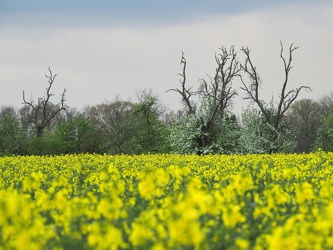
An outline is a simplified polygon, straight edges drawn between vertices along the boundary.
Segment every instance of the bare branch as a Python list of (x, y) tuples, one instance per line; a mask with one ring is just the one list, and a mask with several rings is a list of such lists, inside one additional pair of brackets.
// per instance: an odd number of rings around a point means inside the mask
[(307, 86), (302, 86), (298, 88), (287, 91), (287, 86), (289, 79), (289, 74), (292, 68), (293, 52), (299, 48), (292, 43), (289, 47), (288, 53), (288, 58), (284, 58), (284, 48), (282, 42), (280, 42), (281, 49), (280, 50), (280, 57), (282, 60), (284, 68), (284, 79), (281, 90), (277, 107), (273, 116), (269, 113), (264, 101), (260, 100), (259, 95), (259, 87), (261, 83), (261, 80), (257, 72), (256, 68), (253, 64), (250, 57), (250, 51), (247, 47), (243, 47), (242, 50), (245, 55), (245, 61), (244, 65), (240, 65), (242, 69), (249, 78), (249, 84), (246, 84), (241, 76), (241, 81), (244, 86), (240, 88), (245, 91), (247, 96), (243, 99), (249, 99), (252, 103), (256, 103), (261, 111), (264, 115), (268, 122), (277, 130), (279, 129), (279, 125), (281, 121), (283, 116), (290, 106), (297, 98), (301, 90), (304, 89), (311, 92), (311, 88)]
[(32, 108), (33, 122), (36, 129), (36, 133), (37, 137), (41, 137), (45, 128), (54, 118), (61, 111), (66, 109), (65, 100), (66, 88), (62, 93), (60, 102), (56, 105), (50, 104), (50, 99), (54, 94), (51, 93), (51, 89), (57, 75), (52, 73), (52, 72), (49, 66), (49, 75), (45, 75), (48, 80), (48, 86), (46, 89), (46, 96), (37, 98), (37, 104), (34, 104), (33, 100), (27, 101), (25, 97), (25, 93), (23, 90), (23, 104), (28, 106)]
[(222, 117), (225, 110), (230, 104), (231, 99), (237, 94), (235, 90), (232, 90), (232, 82), (235, 78), (240, 76), (241, 67), (240, 69), (239, 64), (237, 58), (237, 54), (235, 51), (234, 46), (230, 46), (232, 47), (228, 50), (224, 47), (220, 47), (221, 53), (215, 55), (215, 59), (217, 66), (214, 77), (210, 77), (210, 84), (208, 85), (206, 81), (202, 81), (205, 85), (205, 95), (213, 98), (214, 105), (216, 105)]
[(186, 104), (189, 114), (194, 114), (195, 112), (195, 110), (191, 103), (190, 98), (191, 97), (193, 93), (192, 91), (192, 87), (187, 87), (186, 84), (186, 64), (187, 64), (186, 60), (184, 56), (184, 52), (182, 52), (182, 55), (180, 65), (183, 65), (182, 72), (183, 73), (178, 74), (182, 79), (179, 80), (181, 84), (181, 89), (170, 89), (166, 91), (175, 91), (179, 93), (182, 97), (183, 102)]
[(191, 95), (198, 95), (203, 101), (205, 98), (208, 103), (205, 115), (197, 117), (201, 124), (201, 130), (203, 134), (201, 138), (199, 138), (200, 146), (204, 147), (209, 145), (209, 134), (211, 131), (214, 121), (218, 113), (222, 119), (226, 109), (231, 103), (232, 98), (237, 94), (235, 89), (232, 88), (232, 83), (235, 78), (239, 76), (241, 70), (234, 47), (232, 46), (228, 51), (225, 47), (221, 47), (219, 53), (215, 54), (215, 61), (217, 65), (214, 75), (212, 76), (207, 75), (208, 80), (203, 79), (199, 79), (200, 86), (197, 91), (193, 91), (191, 87), (186, 86), (186, 61), (184, 57), (184, 53), (182, 51), (182, 57), (180, 63), (183, 67), (182, 73), (178, 74), (181, 77), (180, 82), (182, 87), (170, 89), (167, 91), (175, 91), (181, 95), (183, 100), (186, 105), (189, 114), (196, 114), (195, 105), (190, 100)]
[(282, 85), (282, 88), (279, 97), (280, 98), (277, 109), (275, 117), (274, 126), (277, 128), (283, 115), (287, 111), (290, 106), (297, 98), (301, 90), (304, 89), (308, 91), (312, 89), (307, 86), (302, 86), (298, 88), (290, 90), (286, 94), (286, 90), (289, 79), (289, 74), (292, 68), (293, 52), (299, 48), (292, 43), (289, 48), (288, 60), (283, 56), (284, 48), (282, 42), (280, 41), (281, 50), (280, 51), (280, 58), (281, 58), (283, 62), (285, 79)]
[(25, 94), (25, 93), (26, 92), (22, 91), (23, 99), (23, 103), (21, 104), (25, 104), (33, 108), (34, 108), (33, 101), (34, 100), (26, 101)]
[(242, 77), (241, 76), (241, 81), (243, 85), (244, 86), (240, 88), (245, 91), (247, 96), (242, 99), (249, 99), (252, 103), (256, 103), (261, 111), (269, 122), (270, 120), (270, 115), (266, 109), (266, 105), (264, 101), (260, 100), (259, 95), (259, 88), (261, 84), (261, 79), (258, 73), (256, 68), (253, 64), (250, 55), (250, 49), (247, 47), (243, 47), (241, 50), (245, 55), (246, 56), (244, 65), (241, 64), (241, 68), (244, 72), (244, 73), (248, 75), (250, 81), (249, 85), (245, 84), (245, 83)]

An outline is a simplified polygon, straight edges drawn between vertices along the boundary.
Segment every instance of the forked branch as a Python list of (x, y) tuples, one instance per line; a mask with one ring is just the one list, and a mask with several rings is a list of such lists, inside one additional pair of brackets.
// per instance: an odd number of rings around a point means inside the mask
[(250, 51), (247, 47), (243, 47), (242, 51), (245, 55), (245, 64), (240, 66), (244, 72), (249, 78), (249, 82), (247, 85), (241, 76), (241, 79), (243, 86), (240, 88), (246, 92), (246, 97), (243, 99), (249, 99), (252, 103), (256, 103), (261, 111), (264, 115), (269, 123), (274, 126), (275, 129), (279, 129), (278, 128), (283, 116), (290, 106), (297, 98), (299, 94), (302, 89), (309, 90), (311, 91), (311, 88), (307, 86), (303, 86), (287, 91), (287, 87), (289, 80), (289, 75), (292, 68), (293, 52), (299, 48), (293, 44), (290, 45), (288, 53), (288, 58), (284, 58), (284, 48), (282, 42), (280, 42), (281, 49), (280, 50), (280, 58), (282, 59), (284, 68), (284, 81), (282, 85), (281, 91), (279, 95), (279, 100), (277, 103), (277, 107), (273, 116), (268, 111), (267, 106), (264, 101), (260, 99), (259, 94), (259, 89), (261, 82), (261, 80), (256, 68), (252, 63), (250, 55)]
[(36, 133), (37, 137), (41, 137), (45, 128), (58, 113), (66, 109), (66, 89), (63, 90), (59, 104), (53, 105), (50, 101), (50, 99), (54, 94), (51, 93), (51, 89), (54, 82), (56, 78), (57, 74), (53, 74), (49, 67), (49, 75), (44, 75), (48, 80), (48, 86), (46, 89), (46, 96), (38, 98), (36, 105), (32, 98), (28, 101), (25, 96), (25, 92), (23, 90), (23, 104), (29, 106), (31, 109), (33, 119), (32, 123), (35, 125)]
[(184, 56), (184, 52), (182, 52), (182, 55), (180, 65), (182, 65), (183, 66), (182, 71), (182, 73), (177, 74), (182, 78), (179, 80), (181, 84), (181, 89), (178, 88), (174, 89), (175, 88), (167, 90), (167, 92), (170, 91), (175, 91), (179, 93), (182, 97), (182, 100), (185, 104), (188, 110), (188, 113), (191, 114), (195, 114), (195, 109), (191, 103), (190, 98), (193, 94), (192, 89), (192, 87), (190, 87), (186, 86), (186, 68), (187, 64), (186, 60)]
[(294, 51), (298, 49), (299, 48), (292, 43), (289, 48), (289, 56), (287, 60), (283, 55), (284, 49), (282, 42), (280, 42), (281, 49), (280, 52), (280, 58), (282, 59), (284, 67), (284, 76), (285, 74), (284, 80), (281, 91), (279, 97), (280, 98), (276, 114), (275, 122), (275, 126), (278, 126), (278, 123), (290, 106), (297, 98), (301, 90), (304, 89), (311, 92), (311, 88), (307, 86), (301, 86), (298, 88), (287, 91), (286, 90), (289, 79), (289, 74), (292, 68), (293, 68), (291, 64), (293, 59), (292, 55)]

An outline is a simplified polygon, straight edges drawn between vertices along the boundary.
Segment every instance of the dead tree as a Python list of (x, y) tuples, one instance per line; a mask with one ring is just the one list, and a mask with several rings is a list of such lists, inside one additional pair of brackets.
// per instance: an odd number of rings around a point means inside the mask
[(212, 106), (211, 117), (209, 121), (213, 120), (218, 113), (222, 119), (226, 108), (231, 105), (231, 101), (233, 97), (237, 94), (235, 89), (232, 88), (232, 82), (234, 78), (239, 76), (240, 69), (239, 64), (237, 58), (237, 54), (232, 46), (229, 51), (223, 47), (221, 49), (221, 54), (215, 55), (215, 59), (217, 66), (214, 77), (210, 77), (208, 74), (209, 82), (202, 78), (200, 81), (201, 83), (199, 91), (199, 95), (208, 98), (212, 101)]
[(183, 66), (182, 71), (183, 72), (178, 74), (182, 79), (179, 80), (181, 84), (181, 89), (177, 88), (178, 89), (170, 89), (166, 91), (175, 91), (179, 93), (181, 95), (183, 103), (184, 103), (188, 115), (194, 115), (196, 110), (195, 106), (193, 104), (190, 99), (192, 95), (194, 95), (196, 94), (192, 91), (193, 87), (190, 87), (186, 86), (186, 70), (187, 62), (184, 56), (184, 52), (182, 52), (182, 55), (180, 65), (182, 65)]
[(27, 101), (25, 96), (25, 92), (23, 90), (23, 104), (28, 106), (31, 110), (31, 122), (34, 126), (35, 132), (37, 137), (42, 137), (45, 129), (50, 123), (61, 111), (66, 109), (65, 101), (66, 101), (65, 97), (66, 89), (64, 89), (62, 93), (60, 102), (55, 105), (50, 102), (50, 98), (54, 95), (50, 92), (53, 84), (57, 75), (52, 73), (51, 69), (49, 67), (49, 75), (45, 75), (48, 80), (48, 86), (46, 89), (46, 96), (37, 98), (37, 102), (36, 104), (32, 98), (28, 101)]
[(221, 120), (227, 108), (231, 103), (232, 98), (238, 93), (232, 88), (232, 83), (235, 77), (239, 76), (240, 69), (238, 60), (237, 59), (237, 54), (233, 46), (228, 50), (224, 47), (221, 48), (221, 53), (215, 55), (215, 59), (217, 66), (213, 77), (208, 76), (209, 80), (200, 79), (200, 85), (197, 91), (193, 91), (193, 88), (186, 86), (186, 60), (183, 51), (180, 64), (183, 66), (182, 74), (179, 74), (180, 78), (181, 88), (169, 89), (169, 90), (178, 92), (181, 96), (189, 115), (197, 115), (197, 105), (194, 104), (190, 98), (193, 96), (199, 96), (201, 100), (209, 101), (210, 106), (206, 117), (199, 116), (202, 135), (198, 144), (202, 147), (209, 146), (212, 127), (215, 120), (218, 116)]
[[(245, 64), (240, 66), (243, 72), (247, 75), (249, 79), (249, 83), (247, 85), (241, 75), (241, 81), (244, 86), (240, 88), (245, 91), (247, 95), (243, 98), (250, 100), (250, 102), (256, 104), (268, 123), (273, 127), (275, 131), (279, 131), (282, 120), (284, 115), (289, 108), (292, 103), (296, 100), (299, 94), (302, 89), (311, 90), (311, 88), (307, 86), (302, 86), (298, 88), (292, 89), (288, 91), (287, 86), (289, 79), (289, 75), (292, 68), (293, 52), (299, 48), (292, 43), (289, 48), (289, 58), (286, 59), (283, 54), (284, 52), (284, 48), (282, 42), (280, 42), (281, 47), (280, 52), (280, 58), (282, 59), (284, 68), (284, 79), (278, 101), (273, 113), (272, 114), (270, 110), (267, 103), (261, 99), (260, 100), (259, 89), (261, 85), (261, 79), (258, 73), (256, 68), (253, 63), (250, 56), (250, 50), (248, 47), (244, 47), (240, 50), (245, 54)], [(278, 136), (276, 132), (272, 139), (276, 140)]]

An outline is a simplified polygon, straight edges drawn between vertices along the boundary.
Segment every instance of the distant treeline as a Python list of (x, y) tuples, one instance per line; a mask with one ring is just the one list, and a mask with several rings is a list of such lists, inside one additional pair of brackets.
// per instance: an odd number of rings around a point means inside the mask
[[(292, 54), (298, 48), (291, 43), (286, 57), (284, 53), (284, 48), (281, 41), (280, 57), (283, 63), (284, 78), (278, 98), (268, 103), (263, 101), (260, 93), (261, 79), (250, 55), (250, 49), (244, 46), (241, 50), (245, 57), (244, 63), (240, 63), (236, 52), (233, 46), (229, 49), (222, 47), (215, 57), (216, 67), (215, 74), (199, 80), (198, 89), (188, 86), (186, 74), (187, 60), (182, 52), (181, 60), (180, 87), (168, 90), (178, 93), (184, 105), (178, 112), (169, 112), (150, 89), (138, 91), (136, 102), (122, 100), (119, 96), (112, 101), (85, 108), (79, 111), (66, 105), (66, 88), (62, 93), (60, 101), (56, 104), (51, 102), (52, 94), (51, 89), (56, 77), (49, 68), (48, 83), (45, 95), (34, 100), (27, 100), (23, 91), (23, 106), (19, 109), (2, 105), (0, 112), (0, 155), (50, 155), (83, 153), (114, 154), (173, 153), (188, 154), (257, 154), (282, 152), (289, 153), (305, 153), (319, 149), (333, 151), (333, 92), (317, 101), (310, 99), (297, 100), (301, 90), (311, 90), (308, 86), (302, 86), (289, 90), (287, 86), (292, 65)], [(237, 92), (233, 85), (235, 78), (242, 82), (241, 91), (252, 106), (244, 111), (238, 119), (232, 112), (232, 101)], [(192, 96), (196, 97), (194, 102)]]
[(266, 153), (278, 152), (297, 153), (314, 151), (320, 148), (329, 151), (333, 150), (333, 94), (325, 97), (318, 101), (303, 99), (295, 102), (283, 119), (283, 128), (279, 132), (277, 143), (273, 141), (275, 133), (274, 128), (267, 123), (262, 113), (255, 109), (248, 109), (243, 112), (240, 119), (230, 112), (215, 120), (209, 135), (209, 144), (203, 147), (200, 143), (203, 136), (207, 136), (201, 127), (199, 118), (193, 115), (187, 115), (186, 111), (168, 112), (157, 98), (147, 95), (136, 103), (119, 99), (94, 106), (86, 107), (80, 111), (67, 107), (55, 115), (45, 126), (42, 133), (38, 129), (45, 118), (52, 113), (56, 106), (50, 102), (42, 109), (36, 111), (31, 106), (25, 105), (19, 109), (8, 106), (2, 106), (0, 112), (0, 155), (52, 155), (81, 153), (118, 154), (167, 153), (206, 154), (210, 153), (227, 154)]

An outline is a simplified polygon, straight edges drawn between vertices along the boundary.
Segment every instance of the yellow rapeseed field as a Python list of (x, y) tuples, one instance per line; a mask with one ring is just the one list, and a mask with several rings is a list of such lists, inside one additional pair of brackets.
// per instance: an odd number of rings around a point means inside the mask
[(167, 155), (112, 156), (106, 155), (95, 155), (33, 156), (25, 157), (17, 156), (0, 158), (0, 249), (7, 249), (216, 249), (333, 249), (333, 153), (318, 152), (309, 154), (239, 155), (230, 156), (218, 155), (201, 156)]

